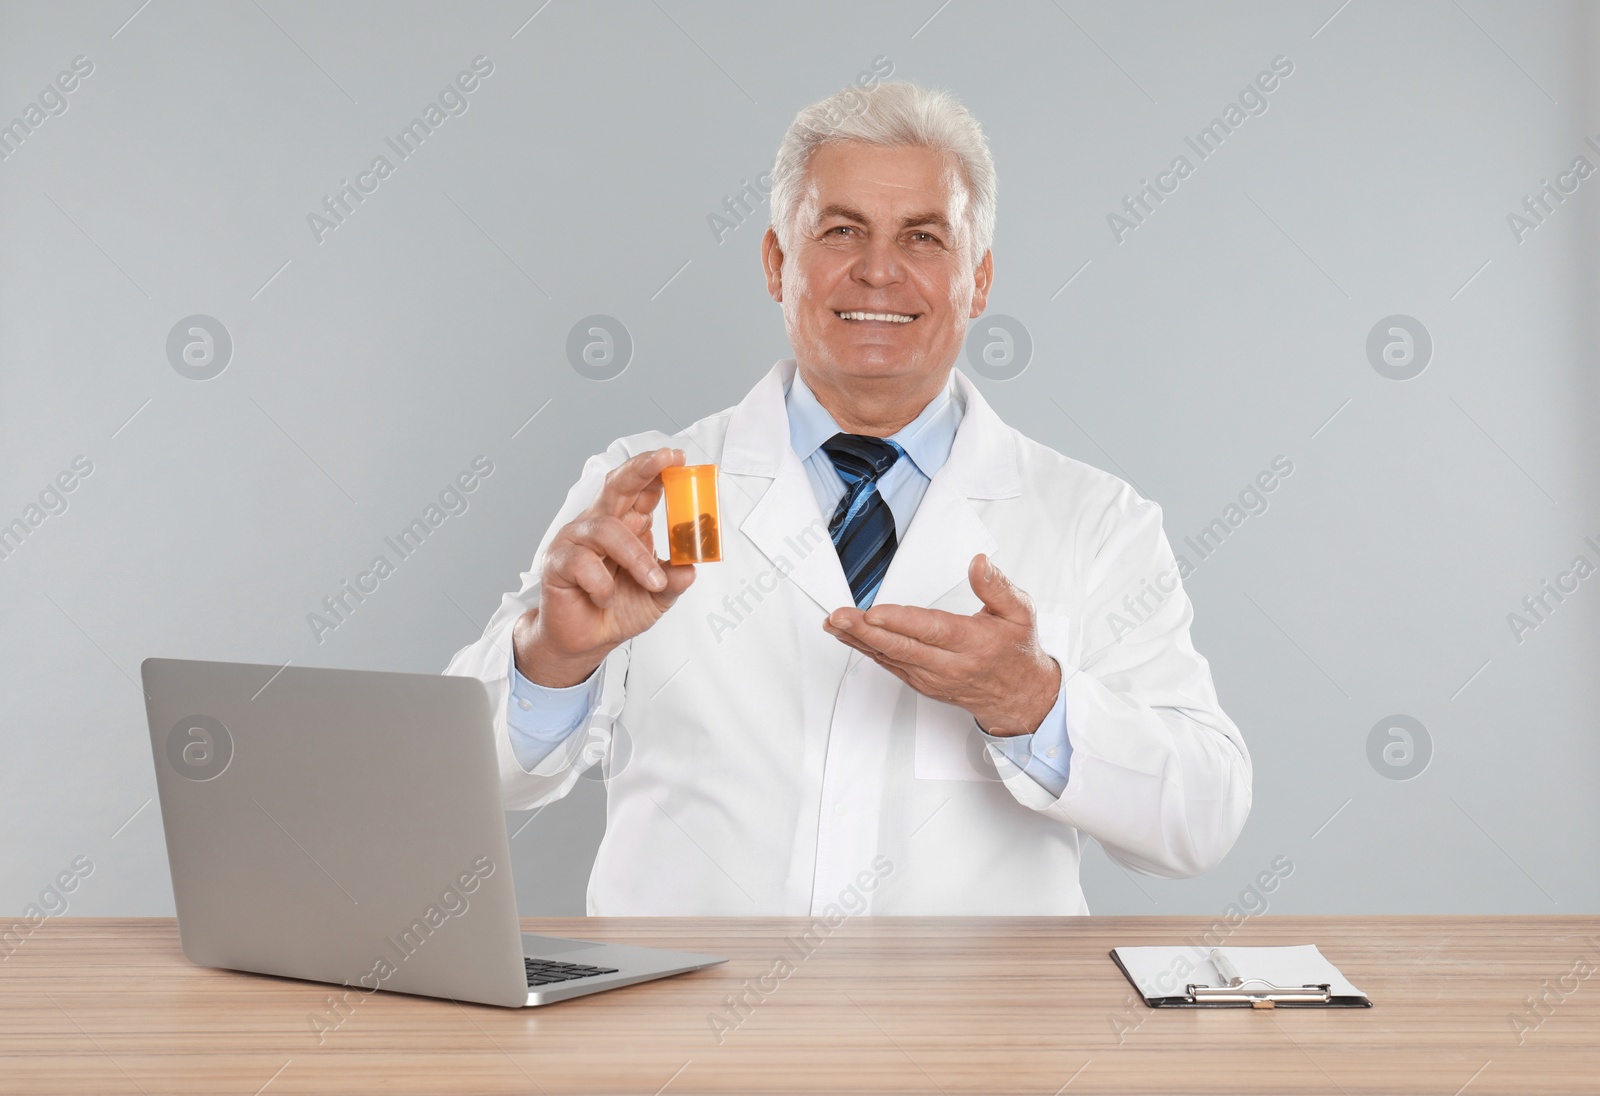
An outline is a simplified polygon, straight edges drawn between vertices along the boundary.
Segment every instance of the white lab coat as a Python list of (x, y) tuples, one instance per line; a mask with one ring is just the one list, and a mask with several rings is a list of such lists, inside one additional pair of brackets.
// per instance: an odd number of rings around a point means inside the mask
[[(960, 370), (955, 381), (966, 408), (947, 462), (931, 480), (876, 599), (971, 614), (981, 605), (966, 579), (969, 560), (982, 551), (1035, 601), (1041, 645), (1063, 666), (1071, 755), (1069, 784), (1058, 799), (982, 740), (968, 712), (922, 695), (823, 631), (824, 615), (853, 601), (805, 470), (790, 447), (783, 391), (796, 366), (792, 360), (777, 363), (740, 403), (672, 435), (652, 431), (620, 439), (590, 460), (545, 534), (518, 593), (506, 595), (481, 639), (458, 652), (445, 672), (480, 677), (491, 688), (505, 808), (526, 810), (557, 800), (604, 754), (608, 820), (587, 893), (590, 915), (818, 915), (832, 905), (893, 915), (1086, 915), (1078, 868), (1086, 836), (1128, 867), (1172, 878), (1204, 872), (1229, 852), (1251, 806), (1251, 762), (1239, 731), (1219, 707), (1206, 661), (1189, 641), (1191, 614), (1158, 509), (1117, 478), (1064, 456), (1004, 425)], [(690, 463), (719, 463), (723, 561), (699, 566), (696, 581), (655, 625), (606, 657), (598, 703), (585, 727), (528, 773), (513, 757), (506, 724), (512, 625), (539, 597), (539, 572), (553, 534), (596, 498), (604, 473), (636, 453), (663, 446), (683, 448)], [(657, 507), (657, 555), (666, 558), (663, 508)]]

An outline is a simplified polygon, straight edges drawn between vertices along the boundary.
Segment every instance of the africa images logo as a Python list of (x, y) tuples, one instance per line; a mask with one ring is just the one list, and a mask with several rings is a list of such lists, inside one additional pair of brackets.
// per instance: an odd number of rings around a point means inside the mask
[(220, 776), (227, 768), (233, 755), (233, 743), (227, 728), (220, 722), (208, 716), (193, 715), (176, 722), (168, 733), (166, 741), (166, 756), (173, 769), (180, 775), (195, 782), (205, 782)]

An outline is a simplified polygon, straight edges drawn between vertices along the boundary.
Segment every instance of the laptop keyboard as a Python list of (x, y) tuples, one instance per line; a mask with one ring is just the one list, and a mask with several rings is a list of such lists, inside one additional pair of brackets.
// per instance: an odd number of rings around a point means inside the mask
[(604, 968), (595, 966), (529, 958), (525, 957), (525, 965), (528, 986), (533, 987), (598, 975), (618, 972), (617, 968)]

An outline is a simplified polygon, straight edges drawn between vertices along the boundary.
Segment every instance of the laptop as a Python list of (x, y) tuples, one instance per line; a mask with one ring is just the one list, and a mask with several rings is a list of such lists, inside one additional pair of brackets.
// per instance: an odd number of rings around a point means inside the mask
[(382, 990), (514, 1007), (540, 1005), (725, 963), (726, 958), (645, 947), (523, 934), (518, 919), (488, 688), (477, 678), (150, 658), (140, 667), (183, 954), (200, 965), (339, 984), (362, 994)]

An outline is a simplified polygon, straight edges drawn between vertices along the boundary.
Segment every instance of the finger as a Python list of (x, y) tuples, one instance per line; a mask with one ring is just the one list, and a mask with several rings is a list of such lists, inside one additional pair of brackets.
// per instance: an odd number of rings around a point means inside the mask
[(835, 627), (825, 619), (823, 629), (846, 646), (876, 659), (882, 657), (881, 652), (863, 643), (846, 631), (842, 631)]
[(550, 553), (545, 580), (552, 588), (582, 589), (596, 606), (604, 608), (609, 606), (615, 592), (615, 580), (599, 556), (579, 545), (569, 544)]
[(825, 621), (827, 630), (847, 646), (859, 652), (920, 693), (941, 700), (949, 701), (949, 693), (920, 668), (900, 663), (890, 658), (882, 652), (856, 639), (847, 632), (835, 629)]
[(872, 650), (904, 666), (917, 668), (938, 676), (950, 674), (959, 669), (958, 661), (952, 653), (889, 630), (866, 623), (865, 619), (847, 618), (842, 623), (848, 623), (849, 627), (840, 629)]
[(880, 657), (873, 660), (881, 667), (917, 692), (923, 692), (908, 669), (890, 661)]
[(664, 484), (658, 473), (657, 477), (648, 483), (638, 494), (635, 498), (631, 512), (639, 512), (648, 516), (657, 508), (664, 493)]
[(886, 668), (895, 668), (899, 665), (889, 658), (884, 653), (852, 636), (849, 632), (838, 630), (825, 622), (825, 629), (843, 644)]
[(629, 529), (620, 518), (602, 515), (577, 520), (570, 528), (568, 535), (571, 541), (621, 565), (641, 587), (653, 591), (660, 591), (666, 588), (666, 578), (652, 550), (647, 548), (639, 536)]
[(969, 564), (968, 576), (971, 587), (989, 611), (1017, 624), (1031, 625), (1035, 619), (1031, 596), (1018, 588), (992, 564), (992, 559), (980, 552)]
[(692, 584), (696, 576), (696, 568), (693, 564), (674, 565), (668, 564), (665, 569), (667, 584), (665, 589), (656, 592), (655, 596), (658, 602), (668, 607)]
[(662, 468), (686, 463), (682, 450), (662, 448), (635, 455), (606, 474), (602, 487), (592, 509), (617, 517), (631, 509), (635, 509), (640, 497), (658, 478)]
[(655, 547), (652, 532), (653, 516), (648, 512), (642, 512), (635, 510), (627, 513), (620, 519), (639, 539), (646, 550), (654, 554)]
[(972, 623), (970, 617), (915, 606), (885, 604), (873, 606), (863, 615), (866, 623), (948, 651), (964, 650), (973, 646)]
[(949, 676), (959, 672), (961, 664), (953, 653), (880, 627), (863, 624), (852, 627), (851, 632), (860, 640), (896, 663), (921, 670), (935, 676)]

